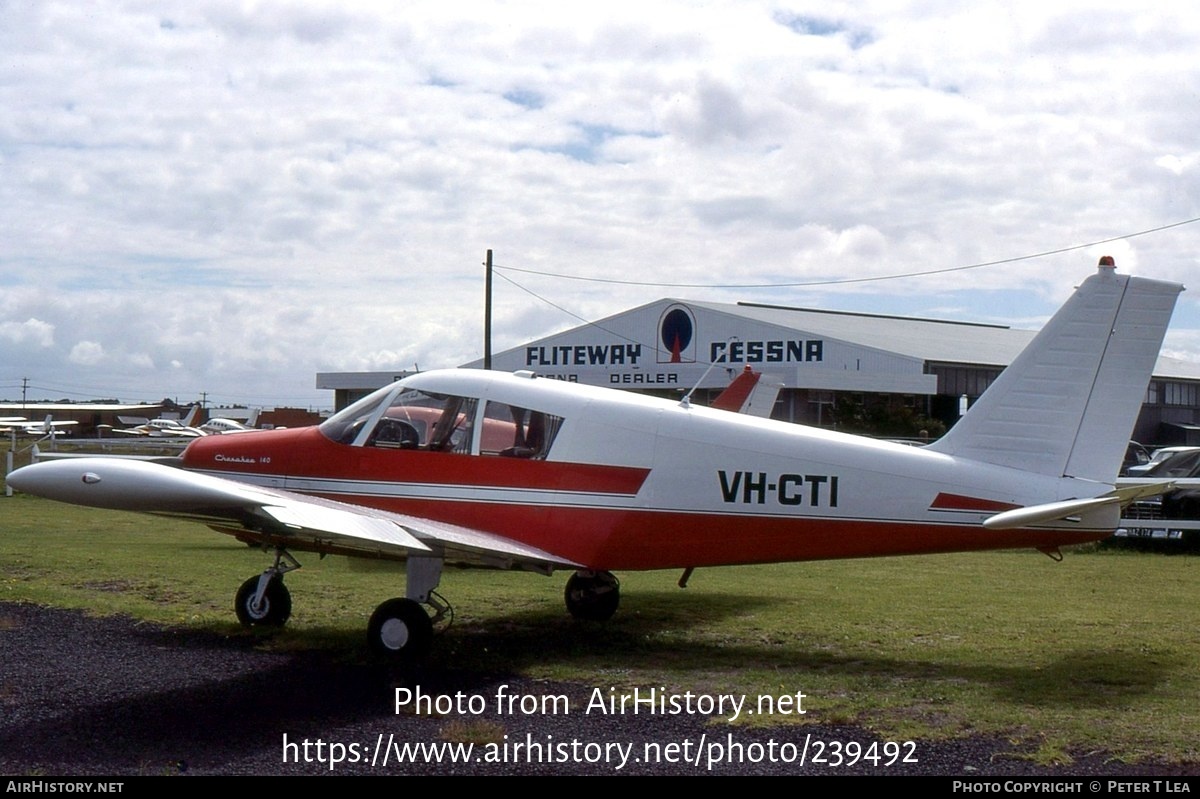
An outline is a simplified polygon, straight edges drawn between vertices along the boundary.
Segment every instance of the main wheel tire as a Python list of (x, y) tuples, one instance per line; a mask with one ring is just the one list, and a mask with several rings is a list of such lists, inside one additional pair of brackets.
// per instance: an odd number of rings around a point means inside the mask
[(240, 623), (247, 627), (255, 626), (278, 627), (284, 626), (290, 617), (292, 605), (290, 593), (284, 584), (282, 578), (277, 576), (271, 579), (263, 596), (261, 606), (255, 608), (253, 600), (258, 588), (259, 575), (246, 580), (238, 590), (235, 600), (235, 612)]
[(420, 603), (406, 598), (398, 598), (386, 601), (379, 605), (371, 617), (368, 626), (368, 642), (374, 652), (390, 658), (424, 656), (429, 650), (433, 635), (432, 621)]
[(612, 617), (618, 608), (619, 602), (619, 581), (612, 573), (604, 571), (585, 573), (576, 572), (568, 579), (564, 594), (567, 609), (574, 618), (591, 621), (605, 621)]

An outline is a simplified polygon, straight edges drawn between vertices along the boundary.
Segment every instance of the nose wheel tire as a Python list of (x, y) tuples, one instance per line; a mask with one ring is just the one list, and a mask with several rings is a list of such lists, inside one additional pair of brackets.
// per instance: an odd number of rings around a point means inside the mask
[(390, 658), (421, 656), (428, 652), (432, 641), (433, 631), (432, 621), (420, 603), (406, 598), (387, 600), (379, 606), (372, 615), (368, 625), (368, 641), (373, 651), (380, 655)]
[(574, 618), (592, 621), (605, 621), (613, 616), (619, 606), (619, 581), (611, 572), (602, 571), (598, 572), (577, 572), (568, 579), (564, 594), (567, 609)]
[(292, 603), (290, 594), (281, 577), (272, 578), (258, 605), (254, 601), (260, 577), (255, 576), (245, 581), (237, 592), (235, 600), (235, 612), (240, 623), (244, 626), (283, 627), (290, 617)]

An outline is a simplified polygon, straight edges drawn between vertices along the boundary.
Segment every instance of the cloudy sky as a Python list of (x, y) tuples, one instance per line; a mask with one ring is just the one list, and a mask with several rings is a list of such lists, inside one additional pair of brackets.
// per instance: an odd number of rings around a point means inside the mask
[[(950, 2), (527, 3), (63, 2), (0, 0), (0, 398), (19, 398), (26, 377), (32, 398), (194, 399), (205, 393), (210, 403), (328, 407), (332, 394), (314, 389), (315, 372), (453, 366), (481, 356), (485, 250), (495, 251), (495, 348), (501, 349), (665, 296), (726, 301), (743, 300), (1038, 326), (1107, 252), (1123, 271), (1187, 282), (1165, 350), (1200, 362), (1200, 214), (1200, 11), (1192, 3)], [(992, 263), (996, 265), (904, 279), (840, 282)]]

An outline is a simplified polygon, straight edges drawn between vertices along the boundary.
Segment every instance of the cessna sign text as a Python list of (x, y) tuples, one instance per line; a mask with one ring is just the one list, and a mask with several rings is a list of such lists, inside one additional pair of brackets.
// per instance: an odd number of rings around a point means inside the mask
[(798, 340), (770, 340), (714, 342), (710, 345), (710, 361), (714, 363), (723, 362), (750, 363), (819, 362), (823, 360), (823, 340)]

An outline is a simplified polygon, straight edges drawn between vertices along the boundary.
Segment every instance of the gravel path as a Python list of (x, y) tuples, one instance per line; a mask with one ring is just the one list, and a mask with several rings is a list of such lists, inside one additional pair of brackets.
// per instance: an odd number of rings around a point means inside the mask
[[(273, 653), (255, 650), (253, 639), (162, 628), (121, 618), (92, 619), (78, 612), (0, 603), (0, 773), (8, 775), (352, 774), (709, 774), (709, 758), (740, 750), (741, 763), (712, 763), (715, 774), (908, 774), (982, 776), (1200, 775), (1200, 766), (1184, 764), (1134, 767), (1107, 761), (1101, 752), (1080, 757), (1068, 768), (1042, 768), (1022, 759), (1007, 741), (981, 738), (942, 743), (919, 742), (890, 752), (877, 745), (878, 761), (837, 766), (829, 741), (855, 742), (865, 749), (875, 740), (867, 730), (810, 725), (756, 729), (713, 723), (699, 715), (583, 714), (593, 688), (466, 672), (432, 673), (351, 662), (331, 652)], [(488, 709), (482, 714), (393, 712), (397, 687), (432, 697), (462, 695), (464, 704), (473, 696)], [(504, 685), (511, 696), (569, 697), (570, 714), (493, 714), (496, 694)], [(443, 748), (441, 762), (427, 750), (400, 764), (395, 755), (404, 744), (442, 745), (474, 743), (469, 763), (450, 763)], [(645, 762), (647, 750), (660, 753), (659, 762)], [(797, 762), (807, 739), (806, 764)], [(828, 763), (811, 762), (820, 750)], [(917, 760), (886, 765), (888, 758)], [(383, 766), (379, 747), (390, 753)], [(343, 760), (331, 769), (331, 754)], [(492, 754), (502, 762), (484, 762)]]

